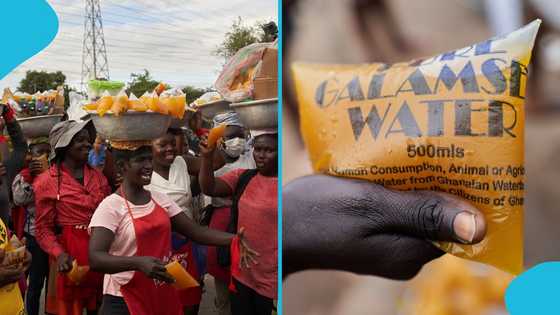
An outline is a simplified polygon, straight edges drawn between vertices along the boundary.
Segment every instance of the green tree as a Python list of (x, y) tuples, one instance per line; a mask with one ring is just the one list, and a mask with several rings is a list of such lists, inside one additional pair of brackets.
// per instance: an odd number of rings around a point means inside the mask
[(214, 52), (215, 55), (220, 56), (227, 60), (233, 56), (240, 49), (251, 44), (261, 42), (270, 42), (276, 39), (278, 30), (276, 24), (273, 22), (259, 22), (252, 26), (245, 26), (241, 17), (238, 17), (233, 23), (230, 31), (225, 34), (225, 39)]
[(131, 80), (128, 84), (127, 93), (132, 93), (138, 97), (142, 96), (146, 91), (150, 92), (160, 83), (153, 79), (150, 74), (148, 70), (144, 69), (144, 73), (131, 73)]
[(198, 88), (191, 86), (185, 86), (182, 90), (184, 94), (185, 92), (187, 104), (194, 102), (194, 101), (205, 93), (210, 91), (213, 89), (208, 88), (204, 89), (202, 88)]
[(19, 87), (16, 89), (21, 92), (25, 92), (30, 94), (34, 94), (37, 92), (41, 92), (49, 90), (54, 90), (59, 86), (64, 84), (66, 77), (61, 71), (53, 72), (38, 71), (32, 70), (34, 71), (27, 71), (25, 76), (20, 82)]

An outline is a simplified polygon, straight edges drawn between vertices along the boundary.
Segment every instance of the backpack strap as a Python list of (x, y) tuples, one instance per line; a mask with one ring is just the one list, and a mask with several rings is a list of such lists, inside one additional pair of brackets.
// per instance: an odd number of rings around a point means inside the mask
[(257, 175), (258, 171), (255, 169), (247, 169), (241, 174), (239, 178), (232, 197), (232, 204), (230, 210), (231, 215), (230, 222), (228, 226), (228, 232), (235, 234), (237, 233), (238, 216), (239, 212), (238, 205), (242, 195), (252, 178)]

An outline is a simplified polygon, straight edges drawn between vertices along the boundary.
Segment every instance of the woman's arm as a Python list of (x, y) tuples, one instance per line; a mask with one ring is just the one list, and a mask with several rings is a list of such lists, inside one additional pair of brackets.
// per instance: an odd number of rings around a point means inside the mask
[(165, 264), (157, 258), (144, 256), (117, 256), (109, 254), (109, 250), (114, 240), (115, 234), (110, 230), (103, 227), (93, 227), (91, 231), (91, 236), (89, 244), (89, 260), (90, 268), (95, 271), (107, 274), (111, 274), (128, 271), (140, 271), (152, 278), (167, 282), (174, 282), (173, 278), (166, 272)]
[(28, 148), (26, 141), (19, 124), (15, 118), (15, 114), (10, 106), (6, 106), (2, 114), (5, 121), (7, 130), (13, 147), (13, 150), (9, 156), (3, 160), (7, 170), (7, 179), (10, 186), (15, 177), (21, 170), (23, 168)]
[(215, 197), (227, 197), (232, 195), (233, 193), (232, 189), (225, 182), (220, 179), (215, 178), (214, 174), (213, 161), (214, 149), (209, 149), (201, 145), (201, 150), (202, 154), (200, 172), (198, 178), (202, 192), (208, 196)]
[(44, 188), (40, 185), (34, 185), (36, 212), (36, 239), (42, 249), (50, 255), (56, 258), (65, 252), (65, 250), (57, 240), (55, 233), (55, 211), (54, 201), (48, 198), (43, 192)]
[[(196, 176), (198, 176), (199, 173), (202, 165), (202, 158), (200, 157), (196, 157), (189, 154), (184, 154), (183, 157), (188, 165), (188, 169), (189, 175)], [(219, 154), (214, 154), (213, 157), (213, 170), (217, 170), (224, 166), (225, 164), (225, 159)]]
[(229, 246), (232, 240), (235, 235), (201, 226), (197, 224), (192, 220), (183, 212), (181, 212), (171, 218), (172, 227), (173, 231), (177, 232), (194, 241), (203, 245), (220, 246)]

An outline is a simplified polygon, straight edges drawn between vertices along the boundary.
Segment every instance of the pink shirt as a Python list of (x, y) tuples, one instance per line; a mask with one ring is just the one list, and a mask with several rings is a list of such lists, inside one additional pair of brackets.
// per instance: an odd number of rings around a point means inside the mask
[[(103, 227), (112, 231), (115, 235), (114, 240), (108, 253), (115, 256), (135, 256), (137, 248), (135, 233), (133, 223), (126, 207), (124, 199), (120, 196), (116, 194), (112, 194), (103, 200), (93, 215), (89, 227)], [(133, 270), (114, 274), (106, 274), (104, 277), (103, 294), (107, 294), (115, 296), (122, 296), (120, 288), (132, 279), (134, 272)], [(153, 200), (166, 210), (169, 216), (172, 217), (184, 211), (166, 195), (158, 192), (152, 191), (152, 196)], [(152, 200), (148, 204), (142, 205), (135, 205), (129, 202), (133, 218), (139, 218), (149, 214), (153, 211), (155, 205)]]
[[(278, 177), (266, 177), (258, 174), (251, 179), (240, 199), (238, 206), (239, 211), (238, 224), (238, 228), (244, 227), (246, 240), (250, 246), (260, 254), (257, 265), (251, 265), (250, 269), (241, 269), (241, 274), (237, 280), (262, 295), (269, 298), (276, 299), (277, 295), (278, 265), (278, 242), (277, 235), (278, 212), (277, 197)], [(243, 173), (244, 169), (237, 169), (223, 175), (219, 178), (225, 182), (234, 190), (240, 175)]]

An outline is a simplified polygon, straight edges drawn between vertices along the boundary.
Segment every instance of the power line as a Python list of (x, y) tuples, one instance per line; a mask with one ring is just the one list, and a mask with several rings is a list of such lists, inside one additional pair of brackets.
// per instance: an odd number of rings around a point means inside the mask
[[(166, 39), (180, 41), (188, 41), (201, 44), (202, 42), (199, 38), (193, 37), (188, 37), (182, 38), (171, 36), (167, 34), (157, 33), (146, 32), (145, 30), (139, 31), (135, 31), (129, 30), (117, 29), (118, 33), (123, 33), (132, 34), (138, 36), (146, 36), (159, 39)], [(60, 24), (68, 24), (77, 26), (81, 24), (75, 22), (63, 20)], [(108, 28), (109, 31), (112, 28)]]
[[(129, 16), (122, 15), (118, 15), (115, 13), (110, 13), (104, 12), (104, 21), (106, 22), (118, 24), (123, 25), (142, 25), (138, 23), (126, 23), (122, 21), (114, 20), (105, 18), (108, 16), (113, 16), (115, 15), (120, 17), (124, 17), (130, 19), (130, 21), (135, 22), (136, 17), (133, 18)], [(70, 12), (63, 10), (58, 10), (57, 13), (61, 14), (75, 17), (84, 18), (84, 16), (80, 14), (74, 12)], [(163, 32), (169, 33), (170, 29), (168, 28), (161, 28), (150, 26), (149, 30), (159, 30)], [(197, 40), (197, 38), (188, 37), (182, 38), (172, 37), (173, 39), (182, 40)], [(216, 33), (211, 31), (201, 31), (203, 35), (212, 35)], [(186, 27), (179, 25), (166, 23), (174, 28), (184, 28)], [(158, 34), (150, 33), (153, 35), (161, 36), (163, 34)], [(144, 29), (142, 33), (150, 34)], [(152, 20), (147, 22), (155, 23)], [(65, 20), (61, 22), (66, 22)]]
[[(169, 53), (200, 53), (200, 50), (198, 50), (186, 47), (174, 46), (160, 46), (159, 44), (153, 45), (147, 45), (143, 42), (133, 41), (127, 41), (127, 43), (132, 43), (140, 45), (138, 46), (123, 45), (117, 44), (106, 44), (107, 47), (114, 48), (122, 49), (141, 50), (145, 50), (146, 52), (162, 54)], [(52, 43), (50, 47), (55, 47), (62, 43), (68, 46), (73, 48), (77, 48), (81, 49), (80, 45), (76, 43), (77, 38), (64, 36), (65, 37), (58, 38)], [(157, 51), (152, 50), (157, 47)], [(158, 48), (160, 48), (167, 48), (164, 50)]]
[[(176, 63), (188, 65), (188, 63), (216, 63), (212, 60), (198, 57), (191, 57), (187, 55), (160, 54), (154, 55), (147, 52), (141, 51), (143, 52), (137, 51), (139, 52), (124, 52), (112, 53), (112, 56), (122, 58), (126, 57), (137, 58), (141, 58), (145, 60), (147, 57), (151, 61), (158, 61), (163, 62), (168, 64), (172, 67), (177, 67)], [(61, 53), (57, 51), (46, 50), (39, 55), (34, 58), (40, 58), (49, 56), (49, 58), (54, 58), (52, 56), (59, 56)], [(80, 55), (72, 54), (67, 54), (60, 60), (66, 60), (73, 57), (78, 58)], [(55, 48), (62, 48), (63, 51), (66, 46), (59, 46)], [(135, 64), (134, 62), (130, 62), (130, 64)], [(67, 46), (71, 48), (74, 46)]]
[[(152, 65), (148, 65), (140, 63), (128, 62), (119, 62), (112, 60), (112, 69), (120, 69), (128, 71), (136, 71), (132, 68), (135, 68), (139, 70), (148, 69), (152, 72), (155, 71), (163, 71), (183, 74), (183, 75), (187, 72), (180, 69), (179, 70), (177, 65), (173, 65), (169, 64), (156, 66)], [(62, 56), (48, 52), (44, 52), (45, 56), (43, 57), (46, 59), (38, 60), (33, 60), (30, 62), (47, 62), (51, 61), (64, 62), (68, 62), (68, 56)], [(189, 76), (206, 77), (205, 75), (197, 75), (189, 74)], [(158, 61), (164, 62), (167, 60), (160, 59)], [(186, 64), (185, 67), (189, 67)]]
[[(165, 17), (153, 15), (146, 13), (146, 11), (126, 6), (109, 1), (104, 1), (111, 6), (113, 6), (135, 13), (134, 19), (138, 19), (138, 15), (148, 18), (150, 20), (142, 19), (141, 20), (149, 22), (154, 22), (154, 20), (160, 23), (166, 24), (172, 27), (182, 27), (174, 23), (170, 23), (169, 21), (176, 22), (182, 21), (181, 18), (170, 16), (170, 12), (165, 12)], [(187, 11), (191, 11), (193, 15), (198, 16), (207, 22), (212, 15), (206, 14), (202, 11), (197, 12), (184, 8), (178, 8), (177, 12), (180, 10)], [(130, 18), (132, 17), (112, 12), (105, 12), (104, 15), (109, 16), (114, 16), (121, 17)], [(160, 9), (149, 5), (145, 3), (141, 4), (146, 8), (150, 8), (158, 11), (162, 11)], [(212, 22), (213, 25), (219, 25), (215, 22)]]

